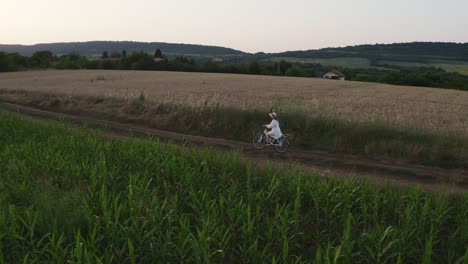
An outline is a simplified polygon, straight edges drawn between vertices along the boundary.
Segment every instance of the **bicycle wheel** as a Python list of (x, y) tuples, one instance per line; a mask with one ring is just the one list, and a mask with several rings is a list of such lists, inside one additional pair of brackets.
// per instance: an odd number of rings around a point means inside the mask
[(259, 134), (253, 138), (252, 143), (253, 147), (258, 150), (259, 150), (265, 147), (265, 139), (263, 134), (261, 133)]
[(289, 143), (290, 144), (287, 138), (285, 138), (281, 144), (277, 145), (275, 145), (275, 150), (280, 153), (284, 153), (288, 151), (289, 147)]

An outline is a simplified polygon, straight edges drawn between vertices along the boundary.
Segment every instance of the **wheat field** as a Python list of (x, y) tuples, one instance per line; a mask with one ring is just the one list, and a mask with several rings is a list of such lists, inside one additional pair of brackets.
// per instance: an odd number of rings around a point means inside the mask
[(14, 90), (37, 91), (66, 96), (90, 96), (132, 99), (143, 94), (147, 101), (175, 103), (193, 106), (205, 104), (213, 105), (218, 104), (222, 107), (233, 107), (243, 109), (269, 109), (273, 106), (281, 115), (282, 111), (298, 110), (308, 112), (317, 112), (335, 118), (360, 122), (375, 121), (397, 126), (424, 130), (460, 133), (464, 135), (468, 135), (468, 92), (442, 89), (385, 85), (385, 84), (325, 80), (321, 79), (224, 74), (166, 72), (84, 70), (75, 70), (73, 71), (32, 71), (0, 74), (0, 90)]

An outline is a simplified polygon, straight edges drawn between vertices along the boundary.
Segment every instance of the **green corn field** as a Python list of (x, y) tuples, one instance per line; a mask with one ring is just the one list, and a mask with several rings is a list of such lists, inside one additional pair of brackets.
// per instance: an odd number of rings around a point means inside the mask
[(468, 195), (452, 196), (424, 192), (415, 188), (399, 189), (388, 187), (377, 187), (356, 179), (338, 180), (292, 167), (279, 169), (275, 166), (256, 167), (243, 160), (234, 152), (221, 152), (211, 149), (190, 148), (161, 142), (154, 138), (140, 139), (114, 139), (102, 136), (101, 132), (86, 128), (76, 129), (59, 122), (41, 122), (0, 111), (0, 263), (461, 263), (468, 263)]

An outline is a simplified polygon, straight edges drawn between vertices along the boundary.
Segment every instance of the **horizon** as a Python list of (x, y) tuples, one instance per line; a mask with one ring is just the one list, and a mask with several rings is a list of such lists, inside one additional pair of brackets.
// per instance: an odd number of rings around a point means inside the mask
[(147, 43), (161, 43), (183, 45), (194, 45), (209, 46), (225, 48), (252, 54), (259, 53), (278, 53), (294, 51), (305, 51), (327, 49), (335, 49), (351, 47), (355, 46), (376, 45), (387, 45), (398, 44), (421, 43), (439, 43), (462, 44), (468, 44), (468, 42), (432, 41), (418, 41), (400, 42), (378, 43), (365, 43), (353, 45), (349, 45), (337, 46), (333, 47), (331, 46), (327, 47), (323, 47), (315, 49), (290, 50), (286, 50), (274, 52), (259, 51), (255, 52), (250, 52), (235, 48), (236, 47), (223, 46), (219, 46), (207, 44), (199, 43), (177, 43), (162, 41), (155, 41), (121, 40), (88, 40), (84, 41), (67, 41), (49, 42), (28, 44), (10, 43), (0, 43), (0, 45), (21, 46), (32, 46), (39, 45), (58, 44), (77, 43), (100, 42), (124, 42)]
[(460, 0), (449, 0), (444, 2), (416, 0), (410, 2), (397, 0), (391, 2), (380, 0), (335, 1), (328, 3), (316, 0), (296, 0), (287, 4), (278, 0), (260, 0), (253, 2), (247, 0), (231, 1), (208, 0), (192, 1), (175, 0), (171, 1), (123, 0), (117, 4), (110, 0), (95, 1), (89, 0), (52, 0), (42, 1), (20, 0), (6, 0), (3, 6), (8, 11), (0, 17), (0, 23), (9, 26), (0, 28), (0, 42), (30, 45), (37, 43), (82, 42), (87, 39), (111, 39), (115, 41), (136, 40), (147, 42), (159, 40), (169, 43), (191, 43), (195, 44), (228, 47), (251, 53), (262, 52), (271, 53), (289, 50), (306, 50), (330, 47), (342, 47), (376, 43), (441, 42), (468, 43), (468, 20), (464, 12), (468, 9), (468, 3)]

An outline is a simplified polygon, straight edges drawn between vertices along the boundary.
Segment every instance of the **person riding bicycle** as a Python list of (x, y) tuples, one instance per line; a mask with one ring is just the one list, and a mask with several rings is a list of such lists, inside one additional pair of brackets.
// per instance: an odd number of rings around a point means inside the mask
[(269, 115), (272, 120), (270, 124), (264, 126), (271, 130), (266, 133), (266, 142), (270, 142), (270, 137), (274, 139), (275, 140), (277, 140), (284, 135), (282, 133), (281, 131), (277, 115), (275, 112), (270, 112)]

